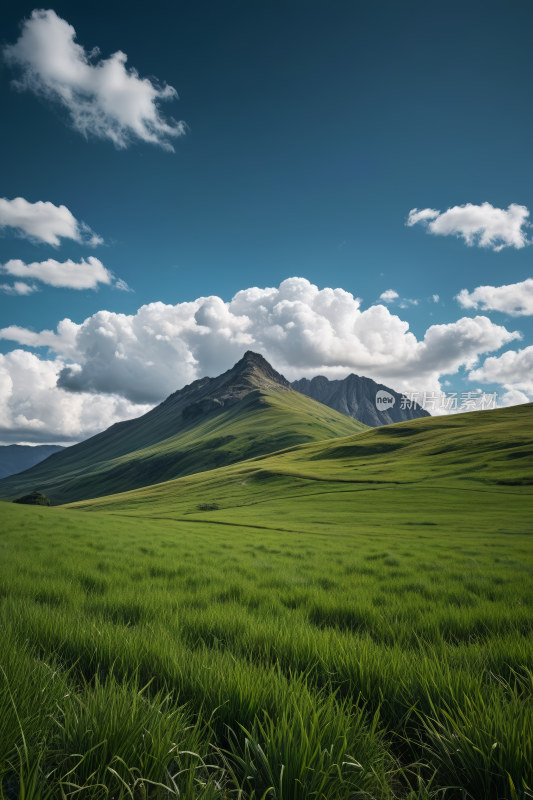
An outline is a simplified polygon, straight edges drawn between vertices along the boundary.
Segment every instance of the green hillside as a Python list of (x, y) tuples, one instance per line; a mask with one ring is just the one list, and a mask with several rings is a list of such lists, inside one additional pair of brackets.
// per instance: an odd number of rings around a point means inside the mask
[[(124, 493), (57, 508), (3, 505), (0, 545), (0, 776), (32, 776), (53, 800), (82, 789), (79, 796), (110, 796), (211, 800), (276, 798), (336, 800), (414, 800), (449, 799), (528, 800), (533, 782), (533, 408), (531, 404), (501, 410), (419, 420), (329, 441), (301, 445), (243, 462)], [(287, 392), (279, 409), (269, 397), (268, 414), (286, 414)], [(264, 395), (242, 399), (252, 405)]]
[[(424, 503), (433, 510), (430, 514), (448, 513), (452, 516), (461, 503), (465, 514), (484, 513), (483, 507), (495, 497), (505, 496), (514, 509), (515, 497), (533, 496), (533, 403), (505, 409), (422, 419), (369, 430), (354, 436), (302, 445), (220, 469), (77, 505), (85, 510), (153, 516), (157, 515), (230, 521), (259, 520), (264, 509), (258, 503), (268, 503), (268, 519), (276, 519), (271, 503), (292, 510), (300, 497), (304, 516), (325, 520), (331, 512), (329, 503), (343, 502), (356, 513), (369, 504), (373, 514), (398, 514), (404, 509), (418, 517)], [(197, 506), (207, 503), (217, 503), (221, 510), (202, 512)], [(442, 499), (441, 506), (433, 499), (438, 495)]]
[(255, 388), (234, 405), (184, 419), (179, 408), (175, 410), (169, 400), (138, 420), (119, 424), (84, 442), (64, 450), (28, 471), (0, 481), (0, 498), (13, 499), (35, 490), (44, 493), (54, 505), (71, 501), (97, 497), (143, 486), (218, 467), (301, 443), (327, 439), (366, 430), (366, 426), (294, 391), (266, 391)]

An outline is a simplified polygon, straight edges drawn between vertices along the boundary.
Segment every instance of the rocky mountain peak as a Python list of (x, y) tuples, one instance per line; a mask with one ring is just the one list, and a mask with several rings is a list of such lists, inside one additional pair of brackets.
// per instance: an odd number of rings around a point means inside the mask
[(267, 360), (260, 354), (250, 350), (245, 352), (242, 358), (235, 364), (235, 368), (240, 364), (244, 362), (249, 362), (260, 363), (265, 365), (271, 368), (271, 366)]
[[(274, 390), (290, 390), (290, 385), (283, 375), (277, 372), (265, 358), (261, 354), (251, 351), (247, 351), (239, 362), (234, 365), (233, 371), (242, 376), (247, 375), (250, 381), (257, 384), (254, 388), (270, 388)], [(265, 384), (273, 384), (268, 386)]]
[(200, 397), (182, 410), (182, 417), (191, 418), (218, 409), (234, 405), (244, 398), (250, 392), (257, 389), (265, 391), (291, 391), (290, 385), (283, 375), (275, 371), (266, 359), (260, 354), (248, 350), (241, 359), (227, 372), (215, 379), (204, 379), (209, 382), (204, 385), (205, 389)]
[[(341, 380), (330, 380), (324, 376), (317, 376), (312, 379), (303, 378), (290, 384), (293, 389), (326, 405), (347, 416), (351, 416), (369, 426), (374, 427), (430, 416), (430, 414), (415, 402), (403, 402), (402, 395), (391, 388), (377, 383), (369, 378), (352, 374)], [(385, 408), (378, 407), (377, 398), (379, 393), (387, 395), (390, 402)]]

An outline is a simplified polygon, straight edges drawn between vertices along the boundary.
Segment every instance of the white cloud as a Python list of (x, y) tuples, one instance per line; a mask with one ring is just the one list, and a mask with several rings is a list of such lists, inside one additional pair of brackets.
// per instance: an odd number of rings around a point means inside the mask
[(440, 298), (438, 294), (433, 294), (432, 298), (435, 303), (438, 303)]
[(14, 325), (5, 328), (0, 331), (0, 338), (8, 340), (15, 341), (20, 344), (31, 347), (47, 347), (51, 350), (60, 354), (65, 358), (75, 361), (78, 356), (78, 351), (76, 341), (77, 335), (82, 325), (75, 324), (69, 319), (64, 319), (57, 325), (57, 333), (50, 330), (44, 330), (38, 333), (34, 331)]
[(492, 383), (520, 385), (533, 385), (533, 346), (528, 346), (521, 350), (515, 351), (508, 351), (497, 357), (488, 357), (480, 368), (473, 370), (469, 375), (469, 379), (485, 383)]
[(475, 244), (498, 251), (507, 246), (521, 248), (530, 243), (524, 229), (531, 225), (527, 221), (529, 214), (527, 207), (511, 203), (507, 210), (493, 207), (490, 203), (485, 202), (480, 205), (467, 204), (453, 207), (442, 213), (433, 209), (411, 210), (406, 223), (409, 227), (421, 223), (427, 226), (427, 232), (438, 235), (455, 235), (462, 238), (470, 246)]
[(506, 313), (512, 316), (524, 316), (533, 314), (533, 279), (529, 278), (522, 282), (498, 287), (488, 286), (477, 287), (471, 294), (465, 288), (455, 297), (463, 308), (480, 308), (485, 311), (498, 311)]
[(412, 226), (419, 222), (426, 223), (429, 221), (434, 219), (440, 215), (440, 211), (433, 209), (427, 208), (419, 211), (417, 208), (410, 210), (406, 226)]
[(130, 292), (134, 292), (134, 290), (130, 288), (128, 284), (122, 279), (117, 279), (115, 282), (115, 288), (122, 291)]
[(331, 378), (343, 377), (352, 372), (373, 378), (400, 391), (440, 391), (440, 376), (457, 372), (464, 365), (473, 368), (479, 355), (496, 350), (521, 335), (494, 324), (487, 317), (463, 318), (451, 324), (431, 326), (420, 341), (408, 330), (409, 325), (383, 305), (373, 305), (362, 312), (360, 300), (342, 289), (319, 289), (303, 278), (290, 278), (276, 288), (251, 288), (238, 292), (228, 304), (213, 296), (173, 305), (158, 302), (143, 306), (132, 316), (102, 310), (78, 325), (64, 319), (57, 330), (38, 333), (14, 326), (0, 331), (0, 337), (29, 346), (47, 346), (65, 360), (57, 385), (71, 393), (90, 392), (99, 395), (119, 395), (134, 403), (156, 403), (187, 383), (206, 375), (217, 375), (230, 367), (249, 349), (259, 351), (290, 380), (322, 374)]
[(72, 126), (86, 137), (90, 135), (113, 141), (117, 148), (126, 148), (134, 139), (153, 143), (173, 152), (169, 138), (181, 136), (185, 131), (184, 122), (166, 121), (159, 108), (159, 102), (177, 98), (177, 90), (165, 84), (161, 86), (146, 78), (141, 79), (135, 69), (125, 69), (127, 57), (121, 50), (107, 58), (91, 63), (99, 54), (98, 47), (89, 52), (75, 42), (76, 30), (52, 10), (34, 10), (29, 18), (22, 23), (22, 35), (15, 44), (5, 46), (3, 50), (7, 64), (21, 68), (21, 78), (13, 83), (19, 90), (29, 90), (61, 105), (68, 110)]
[(391, 289), (384, 291), (380, 296), (380, 300), (381, 300), (387, 303), (391, 303), (392, 302), (399, 297), (398, 293), (395, 291)]
[(34, 285), (29, 285), (23, 282), (15, 281), (13, 285), (5, 284), (0, 284), (0, 290), (7, 294), (12, 295), (27, 295), (40, 290)]
[(4, 265), (0, 267), (0, 271), (13, 276), (28, 279), (35, 279), (47, 284), (57, 287), (66, 287), (76, 289), (96, 289), (99, 283), (108, 284), (113, 282), (113, 274), (107, 270), (99, 260), (94, 257), (89, 257), (86, 261), (82, 258), (80, 263), (76, 263), (69, 259), (65, 262), (59, 262), (53, 259), (27, 264), (17, 259), (10, 260)]
[[(504, 385), (506, 391), (499, 399), (499, 404), (502, 406), (507, 407), (526, 403), (530, 402), (530, 398), (523, 392), (511, 386)], [(533, 388), (530, 392), (531, 396), (533, 393)]]
[(485, 383), (494, 383), (502, 385), (506, 392), (501, 399), (502, 405), (513, 405), (528, 402), (533, 398), (533, 346), (529, 346), (517, 351), (508, 351), (497, 357), (488, 357), (482, 366), (469, 372), (469, 380)]
[(41, 241), (57, 247), (60, 243), (60, 238), (68, 238), (92, 246), (96, 246), (103, 243), (103, 239), (92, 231), (84, 222), (78, 222), (66, 206), (56, 206), (50, 202), (39, 201), (35, 203), (30, 203), (20, 196), (10, 201), (5, 198), (0, 198), (0, 228), (11, 227), (20, 234), (34, 241)]
[(27, 443), (66, 443), (87, 438), (117, 422), (146, 413), (152, 407), (148, 405), (135, 405), (122, 398), (84, 393), (74, 394), (63, 391), (56, 386), (58, 374), (65, 364), (60, 358), (52, 361), (41, 359), (34, 354), (21, 350), (15, 350), (5, 355), (0, 354), (0, 441), (7, 443), (23, 441)]

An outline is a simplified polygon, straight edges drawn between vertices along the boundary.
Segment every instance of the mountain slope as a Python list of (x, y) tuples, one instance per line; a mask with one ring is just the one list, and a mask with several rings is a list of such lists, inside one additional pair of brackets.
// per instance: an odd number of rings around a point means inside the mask
[[(368, 378), (351, 374), (342, 380), (329, 380), (323, 376), (317, 376), (310, 380), (305, 377), (290, 384), (293, 389), (346, 415), (359, 420), (370, 427), (375, 427), (430, 416), (430, 414), (416, 403), (403, 403), (406, 407), (402, 409), (402, 399), (403, 395), (391, 389)], [(386, 406), (383, 410), (377, 407), (376, 396), (380, 390), (392, 395), (395, 400), (394, 404)]]
[[(476, 526), (486, 517), (490, 506), (501, 495), (506, 495), (505, 511), (497, 524), (516, 527), (523, 532), (533, 534), (533, 403), (492, 411), (474, 412), (444, 417), (432, 417), (375, 429), (340, 439), (305, 444), (223, 468), (186, 477), (138, 490), (74, 505), (80, 509), (155, 518), (197, 520), (275, 529), (297, 529), (303, 525), (318, 532), (324, 524), (336, 525), (337, 503), (343, 502), (346, 511), (341, 528), (364, 524), (363, 512), (389, 519), (388, 524), (398, 524), (397, 520), (419, 520), (422, 511), (429, 523), (439, 513), (453, 525), (455, 517), (470, 518)], [(218, 504), (220, 510), (202, 511), (200, 505)]]
[(36, 446), (20, 445), (12, 445), (0, 446), (0, 479), (22, 472), (32, 467), (41, 462), (49, 456), (66, 448), (58, 445), (40, 445)]
[(0, 481), (0, 498), (13, 499), (34, 490), (44, 493), (54, 505), (124, 491), (189, 474), (214, 468), (304, 442), (343, 436), (365, 430), (365, 426), (291, 390), (288, 382), (259, 355), (248, 352), (233, 368), (217, 378), (203, 378), (173, 394), (157, 407), (140, 418), (117, 424), (102, 433), (51, 457), (43, 467), (38, 466), (24, 474)]

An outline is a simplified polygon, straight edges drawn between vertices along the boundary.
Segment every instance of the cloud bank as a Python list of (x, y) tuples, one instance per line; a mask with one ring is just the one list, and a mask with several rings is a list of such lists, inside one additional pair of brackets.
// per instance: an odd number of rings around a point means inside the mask
[(529, 213), (527, 207), (511, 203), (507, 210), (496, 208), (486, 202), (479, 205), (468, 204), (453, 207), (442, 213), (434, 209), (411, 209), (406, 224), (410, 226), (420, 223), (426, 226), (427, 232), (436, 235), (453, 235), (463, 238), (468, 246), (476, 245), (498, 251), (506, 247), (522, 248), (530, 243), (525, 230), (530, 224), (527, 220)]
[[(123, 408), (133, 415), (132, 403), (140, 408), (160, 402), (172, 392), (200, 377), (217, 375), (232, 366), (249, 348), (260, 352), (289, 379), (323, 374), (331, 378), (343, 377), (352, 372), (365, 375), (401, 391), (439, 391), (441, 375), (455, 373), (463, 365), (473, 370), (480, 354), (492, 352), (521, 337), (483, 316), (460, 319), (452, 324), (431, 326), (421, 341), (410, 332), (408, 324), (381, 304), (361, 310), (361, 300), (341, 289), (319, 289), (303, 278), (290, 278), (276, 288), (251, 288), (238, 292), (227, 304), (215, 295), (173, 305), (158, 302), (143, 306), (132, 316), (100, 310), (79, 325), (64, 319), (55, 331), (36, 332), (15, 326), (0, 331), (1, 338), (32, 347), (47, 346), (55, 355), (54, 361), (28, 361), (28, 369), (37, 369), (36, 363), (45, 363), (52, 393), (60, 392), (64, 403), (81, 396), (89, 408), (91, 397), (104, 401), (105, 415), (101, 427), (105, 427), (111, 411)], [(38, 412), (38, 401), (32, 399), (32, 419), (47, 419)], [(23, 438), (30, 442), (32, 433), (29, 428)], [(55, 441), (60, 440), (54, 427)], [(74, 423), (68, 429), (73, 435)]]
[(4, 58), (9, 65), (20, 68), (21, 76), (12, 84), (19, 90), (27, 90), (59, 104), (68, 110), (72, 127), (86, 137), (91, 136), (111, 140), (117, 148), (126, 148), (133, 140), (151, 143), (170, 151), (175, 150), (169, 140), (185, 134), (184, 122), (167, 121), (160, 112), (159, 102), (177, 98), (177, 90), (167, 85), (159, 86), (147, 78), (141, 79), (135, 69), (126, 69), (127, 56), (121, 51), (92, 63), (99, 54), (98, 47), (89, 52), (75, 42), (76, 30), (52, 10), (34, 10), (29, 18), (23, 22), (21, 35), (16, 43), (3, 48)]
[(533, 314), (533, 279), (527, 279), (522, 282), (499, 287), (487, 286), (477, 287), (471, 294), (465, 288), (457, 295), (456, 299), (463, 308), (480, 309), (486, 311), (498, 311), (506, 313), (512, 316), (524, 316)]
[(66, 206), (56, 206), (50, 202), (39, 201), (33, 204), (20, 197), (10, 200), (0, 197), (0, 228), (10, 227), (16, 230), (18, 234), (26, 237), (36, 242), (43, 242), (56, 247), (60, 245), (60, 238), (67, 238), (93, 247), (103, 243), (103, 239), (92, 231), (84, 222), (78, 222)]
[(121, 398), (101, 395), (67, 393), (56, 387), (57, 376), (65, 363), (60, 359), (50, 360), (40, 359), (37, 355), (21, 350), (15, 350), (5, 355), (0, 354), (0, 440), (6, 443), (17, 442), (44, 443), (67, 443), (90, 437), (118, 421), (138, 416), (149, 410), (150, 406), (135, 405)]

